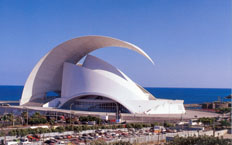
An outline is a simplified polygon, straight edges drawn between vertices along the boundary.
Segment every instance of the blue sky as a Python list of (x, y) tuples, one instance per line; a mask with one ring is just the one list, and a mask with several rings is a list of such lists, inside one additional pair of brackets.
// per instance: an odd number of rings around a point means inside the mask
[(154, 87), (180, 87), (213, 88), (232, 88), (232, 41), (231, 0), (126, 0), (42, 0), (4, 0), (0, 0), (0, 85), (23, 85), (26, 79), (33, 67), (39, 60), (44, 55), (50, 50), (59, 44), (72, 38), (87, 35), (102, 35), (109, 36), (134, 43), (145, 51), (155, 61), (155, 65), (153, 65), (141, 55), (126, 49), (103, 48), (92, 53), (94, 55), (103, 59), (116, 66), (135, 81), (143, 86)]

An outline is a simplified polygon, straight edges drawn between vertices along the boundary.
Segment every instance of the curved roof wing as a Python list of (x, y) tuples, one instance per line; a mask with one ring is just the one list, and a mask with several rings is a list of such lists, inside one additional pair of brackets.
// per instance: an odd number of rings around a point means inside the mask
[(154, 64), (152, 60), (143, 50), (136, 46), (128, 42), (113, 38), (109, 37), (101, 36), (85, 36), (69, 40), (59, 45), (46, 54), (36, 65), (33, 69), (28, 78), (25, 84), (22, 96), (20, 102), (20, 106), (36, 98), (45, 96), (47, 91), (60, 91), (62, 82), (62, 71), (64, 62), (68, 62), (76, 64), (80, 60), (86, 55), (91, 52), (97, 49), (107, 47), (118, 47), (127, 48), (137, 52), (144, 56)]

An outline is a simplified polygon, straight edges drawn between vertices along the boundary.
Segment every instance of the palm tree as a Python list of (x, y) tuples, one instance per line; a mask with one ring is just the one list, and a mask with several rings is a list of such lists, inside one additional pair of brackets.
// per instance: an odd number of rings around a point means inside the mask
[(24, 126), (25, 122), (27, 122), (28, 117), (28, 113), (25, 111), (21, 113), (22, 123)]

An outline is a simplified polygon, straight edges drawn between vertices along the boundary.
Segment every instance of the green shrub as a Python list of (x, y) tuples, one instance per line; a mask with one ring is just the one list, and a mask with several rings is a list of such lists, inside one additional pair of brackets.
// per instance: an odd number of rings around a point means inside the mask
[(135, 123), (134, 125), (133, 123), (133, 128), (138, 129), (144, 128), (142, 127), (144, 126), (140, 123)]
[(173, 137), (175, 138), (171, 141), (166, 144), (168, 145), (230, 145), (232, 144), (232, 140), (228, 139), (218, 138), (219, 137), (205, 136), (201, 136), (197, 137), (193, 136), (194, 137), (186, 137), (188, 138), (182, 137)]
[(31, 125), (43, 124), (47, 123), (47, 121), (46, 117), (42, 115), (38, 112), (34, 113), (29, 119), (29, 122), (27, 122)]
[(203, 118), (199, 118), (198, 121), (199, 122), (201, 122), (205, 125), (212, 125), (215, 119), (216, 118), (212, 118), (204, 117)]
[(123, 128), (125, 127), (121, 124), (117, 125), (117, 128)]
[(225, 127), (223, 126), (227, 127), (232, 125), (231, 124), (229, 121), (225, 120), (222, 120), (218, 123), (220, 123), (220, 126)]
[(75, 132), (79, 132), (82, 131), (82, 127), (80, 126), (74, 126), (74, 130)]
[(88, 115), (89, 116), (81, 116), (79, 117), (79, 121), (84, 122), (92, 121), (96, 121), (97, 124), (101, 124), (102, 122), (102, 120), (100, 118)]
[(126, 124), (126, 128), (133, 128), (132, 124)]
[(2, 131), (0, 131), (0, 137), (4, 136), (6, 134)]
[(96, 140), (95, 140), (90, 143), (90, 145), (107, 145), (107, 144), (104, 140), (100, 139)]
[[(107, 145), (107, 143), (103, 140), (100, 139), (98, 140), (93, 141), (89, 144), (92, 145)], [(109, 143), (109, 145), (133, 145), (129, 142), (120, 141), (118, 142)]]
[(170, 123), (169, 123), (165, 121), (163, 124), (164, 127), (174, 127), (174, 124)]
[(231, 108), (220, 108), (215, 111), (219, 112), (221, 114), (227, 113), (231, 112)]
[(9, 136), (16, 136), (17, 135), (16, 130), (10, 130), (8, 133)]
[(110, 143), (110, 145), (133, 145), (129, 142), (121, 141), (118, 142)]
[(60, 126), (56, 128), (56, 132), (60, 132), (60, 133), (65, 131), (65, 128), (62, 126)]

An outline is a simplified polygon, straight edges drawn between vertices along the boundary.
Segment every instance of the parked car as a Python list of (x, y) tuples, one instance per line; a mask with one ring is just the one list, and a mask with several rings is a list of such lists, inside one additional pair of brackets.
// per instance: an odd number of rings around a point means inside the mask
[(6, 145), (18, 145), (18, 142), (14, 141), (9, 141), (11, 142), (7, 142)]
[(162, 126), (155, 126), (151, 128), (151, 132), (153, 132), (157, 134), (166, 132), (166, 129)]

